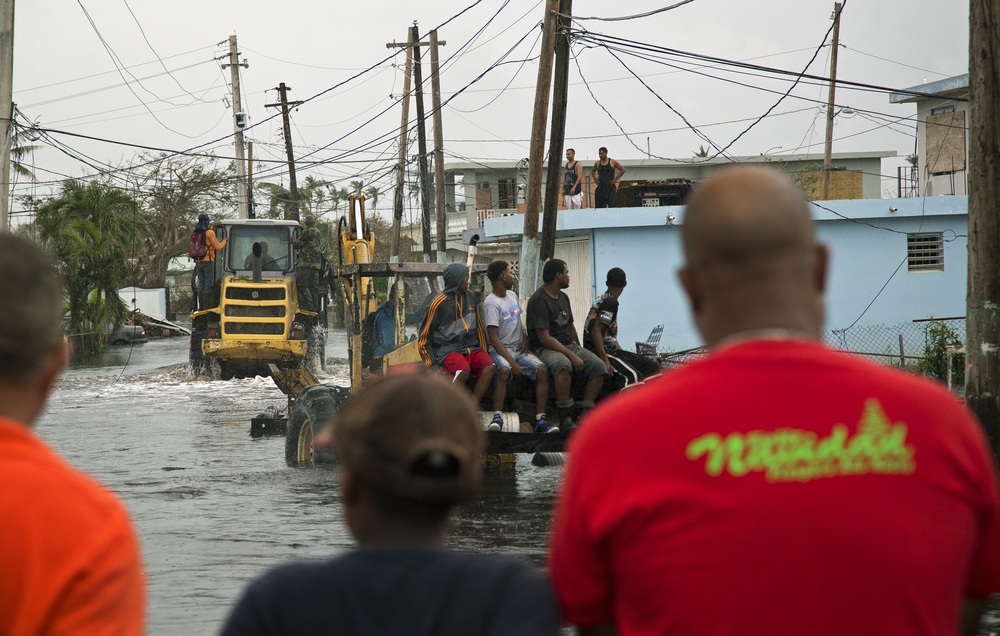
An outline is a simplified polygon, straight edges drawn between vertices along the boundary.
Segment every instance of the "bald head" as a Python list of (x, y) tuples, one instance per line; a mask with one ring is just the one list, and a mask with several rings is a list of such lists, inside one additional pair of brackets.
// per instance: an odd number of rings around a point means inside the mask
[(686, 263), (680, 274), (700, 331), (709, 345), (738, 332), (766, 329), (790, 329), (811, 337), (818, 337), (823, 321), (822, 293), (825, 281), (826, 249), (816, 244), (807, 202), (801, 190), (783, 175), (763, 167), (740, 166), (726, 170), (702, 184), (690, 198), (686, 209), (682, 234)]

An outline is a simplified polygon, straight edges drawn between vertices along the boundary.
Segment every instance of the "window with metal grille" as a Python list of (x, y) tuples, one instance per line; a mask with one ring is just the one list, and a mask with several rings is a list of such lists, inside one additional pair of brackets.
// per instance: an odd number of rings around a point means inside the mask
[(516, 197), (517, 193), (515, 179), (498, 179), (498, 203), (497, 207), (501, 209), (513, 209), (517, 207)]
[(944, 271), (943, 252), (943, 233), (923, 233), (921, 234), (907, 234), (908, 260), (908, 271), (912, 272), (927, 271)]

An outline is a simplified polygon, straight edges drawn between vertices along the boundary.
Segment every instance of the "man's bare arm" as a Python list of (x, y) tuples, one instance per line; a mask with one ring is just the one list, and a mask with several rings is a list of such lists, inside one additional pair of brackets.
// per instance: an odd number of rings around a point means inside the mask
[(581, 345), (581, 341), (573, 323), (569, 323), (568, 328), (569, 333), (572, 339), (577, 345)]
[(590, 331), (591, 341), (597, 354), (605, 365), (609, 373), (612, 373), (612, 368), (604, 346), (604, 334), (606, 327), (598, 321), (594, 320)]
[(541, 346), (558, 352), (566, 356), (571, 362), (575, 360), (581, 360), (578, 356), (549, 334), (549, 330), (540, 328), (536, 330), (536, 335)]
[(617, 186), (622, 178), (626, 171), (625, 167), (621, 163), (616, 160), (612, 160), (613, 165), (616, 170), (621, 170), (616, 175), (613, 181), (613, 183)]
[(499, 336), (499, 327), (490, 325), (486, 327), (489, 342), (495, 352), (506, 360), (512, 365), (512, 369), (516, 365), (516, 362), (503, 343)]

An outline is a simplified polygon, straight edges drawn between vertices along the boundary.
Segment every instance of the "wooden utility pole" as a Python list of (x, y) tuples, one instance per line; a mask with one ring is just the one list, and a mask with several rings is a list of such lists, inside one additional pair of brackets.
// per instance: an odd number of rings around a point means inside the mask
[(541, 184), (545, 138), (551, 82), (555, 35), (556, 14), (559, 8), (560, 0), (546, 0), (544, 20), (531, 131), (528, 172), (529, 170), (524, 219), (524, 234), (521, 247), (519, 267), (520, 272), (519, 295), (531, 294), (538, 285), (537, 275), (538, 247), (538, 220), (541, 204)]
[(418, 26), (414, 24), (411, 28), (411, 38), (414, 43), (413, 53), (414, 57), (414, 66), (413, 70), (416, 96), (416, 106), (418, 137), (418, 156), (420, 181), (421, 217), (423, 258), (424, 262), (431, 262), (430, 215), (430, 208), (428, 188), (429, 184), (427, 165), (426, 131), (423, 98), (422, 69), (419, 43), (420, 39)]
[(561, 173), (568, 97), (569, 45), (569, 31), (571, 24), (572, 0), (561, 0), (557, 22), (554, 53), (555, 57), (552, 115), (543, 220), (539, 261), (542, 263), (554, 257), (556, 227), (559, 197), (562, 191)]
[(0, 0), (0, 232), (8, 232), (10, 227), (10, 153), (13, 142), (13, 118), (12, 81), (14, 30), (14, 0)]
[(997, 0), (970, 0), (969, 118), (968, 145), (969, 150), (968, 245), (966, 374), (966, 403), (984, 426), (995, 456), (1000, 456), (1000, 335), (996, 326), (1000, 323), (1000, 264), (997, 260), (997, 246), (1000, 242), (1000, 217), (995, 209), (1000, 192), (1000, 81), (997, 61), (1000, 57), (1000, 44), (995, 35), (1000, 29), (1000, 17)]
[(247, 144), (247, 202), (248, 218), (255, 218), (255, 213), (252, 194), (253, 174), (253, 143), (251, 139)]
[(266, 104), (266, 107), (278, 107), (282, 108), (283, 124), (289, 175), (289, 190), (291, 199), (290, 204), (286, 209), (286, 219), (299, 221), (298, 196), (292, 141), (290, 131), (289, 108), (302, 103), (301, 101), (287, 102), (287, 92), (288, 88), (283, 81), (275, 90), (279, 90), (280, 98), (280, 103)]
[(229, 63), (220, 65), (224, 69), (228, 66), (231, 72), (232, 99), (234, 118), (234, 134), (236, 161), (238, 217), (244, 219), (249, 218), (248, 209), (245, 157), (244, 156), (244, 140), (243, 129), (246, 124), (246, 114), (242, 111), (239, 66), (247, 68), (248, 64), (245, 60), (240, 64), (236, 35), (230, 35), (229, 40)]
[(446, 260), (446, 251), (447, 227), (444, 175), (443, 140), (439, 70), (438, 46), (444, 42), (438, 43), (437, 30), (430, 30), (429, 35), (431, 73), (434, 145), (435, 193), (436, 207), (437, 253), (437, 262), (443, 264)]
[(842, 7), (841, 2), (835, 2), (833, 16), (834, 24), (832, 38), (831, 67), (826, 117), (826, 129), (823, 174), (822, 200), (827, 200), (829, 195), (830, 174), (832, 153), (832, 143), (835, 101), (835, 92), (837, 73), (837, 65), (839, 45), (839, 32)]
[(404, 200), (403, 191), (406, 173), (409, 108), (413, 51), (412, 31), (408, 30), (407, 44), (387, 43), (387, 48), (394, 48), (405, 47), (406, 57), (402, 101), (402, 111), (400, 129), (397, 172), (393, 219), (389, 253), (393, 256), (400, 256), (400, 231), (404, 207)]

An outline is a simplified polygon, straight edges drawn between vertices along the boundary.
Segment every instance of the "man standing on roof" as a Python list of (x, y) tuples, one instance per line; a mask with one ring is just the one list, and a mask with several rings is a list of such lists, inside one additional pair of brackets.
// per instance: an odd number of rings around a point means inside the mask
[(59, 328), (63, 310), (63, 294), (53, 262), (38, 247), (25, 239), (0, 233), (0, 343), (0, 592), (0, 634), (7, 636), (31, 636), (41, 634), (86, 634), (136, 636), (143, 634), (146, 593), (139, 544), (124, 504), (111, 491), (61, 458), (32, 429), (66, 364), (70, 349)]
[(1000, 591), (1000, 501), (993, 458), (981, 427), (952, 394), (937, 383), (832, 350), (821, 342), (828, 251), (817, 242), (805, 195), (787, 177), (761, 166), (729, 168), (703, 183), (688, 201), (681, 233), (686, 262), (679, 275), (698, 329), (711, 353), (592, 410), (573, 439), (554, 522), (550, 568), (565, 617), (585, 634), (702, 634), (716, 636), (841, 636), (847, 634), (975, 634), (985, 598)]
[[(450, 263), (443, 271), (444, 290), (432, 300), (419, 332), (418, 348), (426, 365), (440, 367), (457, 384), (463, 386), (471, 381), (473, 385), (472, 391), (477, 404), (483, 399), (494, 377), (495, 366), (487, 351), (486, 333), (479, 314), (476, 295), (468, 289), (470, 268), (461, 263)], [(494, 416), (488, 430), (500, 431), (503, 427), (502, 409), (503, 397), (502, 392), (498, 403), (496, 393), (493, 400)]]
[(321, 309), (321, 294), (319, 277), (322, 264), (323, 242), (322, 235), (316, 227), (316, 219), (312, 214), (306, 214), (303, 220), (304, 228), (299, 232), (294, 244), (296, 251), (296, 285), (298, 293), (299, 305), (306, 310), (317, 312)]
[(194, 271), (195, 285), (199, 310), (209, 309), (214, 306), (215, 273), (215, 266), (216, 250), (222, 249), (226, 244), (228, 239), (219, 241), (214, 230), (211, 226), (211, 219), (208, 214), (200, 213), (194, 230), (203, 233), (204, 238), (203, 243), (206, 247), (205, 256), (196, 262)]
[(595, 208), (607, 208), (612, 206), (620, 179), (625, 174), (626, 170), (618, 161), (608, 157), (608, 149), (602, 146), (599, 150), (599, 160), (595, 163), (591, 173), (592, 178), (596, 180), (595, 197)]
[(567, 161), (564, 172), (564, 183), (563, 190), (566, 210), (583, 208), (583, 195), (582, 191), (583, 173), (583, 169), (581, 163), (575, 160), (575, 150), (571, 148), (565, 152)]

